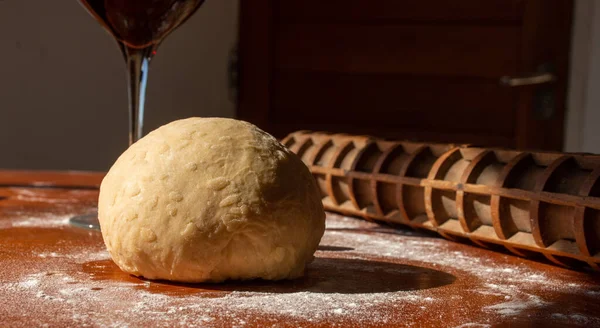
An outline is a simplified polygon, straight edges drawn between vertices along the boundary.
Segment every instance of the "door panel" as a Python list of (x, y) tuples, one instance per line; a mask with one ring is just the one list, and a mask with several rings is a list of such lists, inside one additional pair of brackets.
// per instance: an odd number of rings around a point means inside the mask
[[(504, 0), (482, 1), (474, 0), (452, 1), (435, 0), (379, 1), (346, 0), (259, 0), (241, 2), (240, 41), (241, 78), (238, 117), (252, 122), (279, 137), (298, 129), (313, 129), (433, 142), (471, 143), (481, 145), (529, 149), (561, 150), (562, 144), (562, 130), (568, 70), (572, 0)], [(506, 87), (498, 83), (503, 76), (517, 77), (535, 72), (541, 64), (550, 64), (556, 77), (554, 82), (540, 86)], [(552, 104), (551, 116), (540, 117), (540, 103), (542, 111)]]
[(361, 73), (388, 73), (428, 75), (445, 75), (496, 78), (505, 74), (514, 75), (517, 71), (518, 28), (513, 26), (447, 26), (442, 30), (437, 26), (398, 26), (380, 25), (372, 26), (336, 24), (280, 24), (275, 33), (275, 64), (277, 70), (310, 71), (327, 71)]
[[(449, 132), (487, 133), (510, 138), (514, 132), (512, 111), (508, 116), (506, 109), (513, 108), (512, 90), (499, 86), (497, 82), (483, 79), (464, 79), (421, 77), (398, 75), (320, 73), (310, 72), (300, 73), (278, 73), (273, 76), (272, 120), (276, 122), (305, 122), (320, 121), (325, 123), (362, 124), (375, 126), (380, 125), (394, 127), (432, 129)], [(388, 116), (395, 119), (387, 121), (380, 119)], [(430, 115), (431, 109), (436, 109), (436, 115)], [(499, 99), (491, 103), (487, 99)]]
[(451, 21), (515, 22), (521, 20), (523, 12), (524, 0), (470, 0), (450, 1), (428, 0), (379, 0), (375, 1), (355, 0), (287, 0), (287, 1), (274, 1), (275, 15), (282, 22), (290, 21), (301, 22), (343, 22), (420, 21), (444, 22)]

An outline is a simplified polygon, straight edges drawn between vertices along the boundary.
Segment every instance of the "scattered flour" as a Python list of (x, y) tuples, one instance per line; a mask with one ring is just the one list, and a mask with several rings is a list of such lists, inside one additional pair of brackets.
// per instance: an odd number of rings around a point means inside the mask
[(42, 258), (53, 257), (60, 257), (60, 255), (54, 252), (50, 253), (41, 253), (37, 255)]
[[(224, 296), (211, 295), (207, 296), (201, 293), (183, 298), (154, 293), (141, 289), (132, 288), (132, 284), (122, 283), (110, 283), (95, 281), (83, 281), (79, 278), (73, 277), (65, 273), (58, 273), (47, 276), (38, 274), (27, 276), (25, 282), (18, 285), (26, 285), (19, 293), (24, 298), (27, 294), (40, 300), (44, 306), (52, 306), (64, 313), (72, 313), (71, 318), (75, 325), (85, 324), (93, 319), (94, 325), (111, 326), (114, 319), (111, 313), (102, 311), (107, 302), (112, 302), (115, 295), (119, 295), (120, 308), (117, 314), (123, 324), (134, 322), (136, 318), (143, 318), (150, 322), (164, 322), (176, 318), (179, 326), (198, 325), (209, 323), (225, 315), (233, 325), (243, 325), (252, 320), (253, 316), (278, 316), (307, 320), (321, 320), (334, 317), (342, 322), (369, 323), (384, 323), (391, 319), (385, 315), (371, 315), (377, 312), (378, 307), (395, 298), (389, 294), (322, 294), (311, 292), (303, 292), (279, 294), (273, 293), (241, 292), (231, 292)], [(0, 290), (4, 293), (8, 290), (16, 291), (2, 283)], [(407, 301), (417, 301), (416, 298), (406, 298)], [(70, 283), (65, 285), (65, 277)]]
[[(102, 280), (80, 268), (88, 263), (110, 259), (105, 249), (73, 248), (57, 248), (50, 251), (35, 253), (33, 257), (48, 264), (43, 270), (32, 271), (15, 281), (0, 279), (0, 317), (9, 313), (49, 313), (61, 318), (66, 325), (127, 327), (155, 325), (162, 326), (222, 326), (224, 321), (231, 327), (256, 326), (260, 324), (283, 326), (320, 324), (327, 323), (333, 326), (386, 326), (401, 322), (407, 326), (419, 326), (425, 315), (438, 315), (440, 308), (452, 304), (454, 315), (465, 320), (455, 327), (488, 327), (517, 318), (528, 309), (557, 323), (585, 326), (600, 325), (600, 318), (569, 312), (569, 304), (556, 304), (547, 293), (568, 294), (600, 301), (600, 291), (585, 283), (577, 284), (555, 275), (550, 278), (543, 271), (507, 258), (498, 262), (483, 257), (471, 257), (462, 252), (467, 246), (450, 243), (445, 240), (421, 236), (415, 232), (395, 231), (366, 222), (332, 215), (327, 222), (327, 230), (322, 242), (323, 250), (317, 252), (318, 259), (311, 267), (315, 270), (323, 269), (335, 276), (305, 286), (274, 289), (267, 283), (255, 288), (212, 289), (204, 285), (197, 288), (173, 286), (169, 288), (185, 288), (185, 293), (170, 292), (159, 283), (132, 278), (128, 280), (111, 278), (112, 270)], [(416, 277), (420, 284), (426, 283), (422, 276), (452, 272), (473, 281), (447, 281), (465, 286), (458, 295), (443, 294), (445, 285), (429, 286), (438, 290), (399, 288), (388, 290), (385, 282), (392, 278), (392, 284)], [(377, 291), (365, 287), (340, 289), (339, 281), (361, 282), (353, 273), (370, 280), (370, 286), (380, 286)], [(49, 269), (50, 264), (65, 262), (76, 268), (68, 270), (60, 266)], [(495, 304), (481, 307), (478, 298), (495, 299)], [(44, 322), (36, 322), (33, 316), (30, 326), (43, 326)], [(439, 323), (458, 319), (438, 317)], [(541, 310), (554, 306), (549, 314)], [(393, 265), (379, 265), (375, 263), (397, 263)], [(36, 302), (18, 302), (27, 298)]]
[(523, 311), (529, 309), (540, 308), (549, 303), (544, 301), (541, 298), (535, 295), (524, 294), (517, 297), (513, 297), (506, 295), (511, 299), (510, 301), (485, 307), (484, 310), (491, 310), (495, 312), (504, 316), (514, 316), (518, 315)]
[(55, 216), (57, 215), (48, 215), (43, 217), (24, 217), (22, 218), (4, 222), (0, 220), (0, 229), (5, 228), (3, 229), (14, 227), (12, 228), (34, 227), (45, 228), (49, 228), (65, 226), (69, 224), (69, 219), (74, 215)]
[(8, 188), (12, 193), (11, 198), (27, 202), (40, 202), (56, 204), (76, 204), (81, 202), (80, 197), (69, 197), (69, 195), (80, 196), (86, 193), (90, 194), (96, 192), (89, 190), (80, 190), (74, 189), (72, 190), (62, 191), (59, 198), (52, 190), (45, 190), (21, 188)]
[(22, 281), (18, 283), (17, 282), (17, 287), (23, 289), (29, 289), (34, 288), (38, 286), (40, 282), (38, 278), (34, 277), (30, 277), (28, 280)]
[(4, 190), (9, 192), (8, 200), (18, 200), (20, 204), (33, 203), (43, 203), (61, 211), (61, 214), (45, 213), (40, 216), (40, 208), (32, 213), (25, 211), (26, 207), (14, 207), (9, 211), (5, 211), (0, 219), (0, 229), (19, 228), (52, 228), (63, 227), (69, 224), (69, 219), (74, 216), (92, 212), (96, 210), (95, 208), (86, 208), (81, 205), (82, 197), (92, 200), (96, 199), (98, 191), (94, 190), (80, 190), (76, 189), (70, 190), (38, 189), (34, 190), (26, 188), (5, 188)]
[(586, 291), (586, 293), (587, 294), (591, 296), (599, 296), (600, 298), (600, 290), (590, 290)]
[(92, 261), (105, 260), (110, 259), (110, 256), (106, 250), (102, 250), (95, 252), (89, 252), (89, 250), (82, 249), (80, 252), (66, 251), (60, 252), (38, 253), (37, 256), (41, 258), (65, 258), (73, 260), (77, 263), (82, 263)]

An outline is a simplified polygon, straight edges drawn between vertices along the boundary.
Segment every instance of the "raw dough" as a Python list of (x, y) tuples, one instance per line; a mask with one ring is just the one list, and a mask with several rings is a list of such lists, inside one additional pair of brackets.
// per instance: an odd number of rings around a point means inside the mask
[(298, 157), (283, 146), (274, 138), (251, 124), (231, 119), (215, 118), (189, 118), (167, 124), (150, 133), (133, 145), (119, 157), (102, 182), (99, 200), (99, 217), (103, 238), (114, 262), (125, 272), (151, 279), (162, 279), (186, 282), (218, 282), (230, 279), (246, 279), (261, 278), (271, 280), (290, 279), (302, 276), (306, 265), (310, 262), (324, 232), (325, 216), (318, 188), (308, 169)]

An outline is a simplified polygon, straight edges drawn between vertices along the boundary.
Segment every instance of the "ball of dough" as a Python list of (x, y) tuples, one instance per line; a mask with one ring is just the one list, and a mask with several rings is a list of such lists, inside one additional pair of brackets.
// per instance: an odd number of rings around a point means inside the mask
[(148, 278), (187, 282), (219, 282), (229, 279), (248, 279), (261, 278), (270, 280), (293, 279), (303, 275), (306, 264), (311, 261), (325, 229), (325, 216), (318, 188), (308, 169), (298, 157), (283, 146), (273, 137), (251, 124), (237, 120), (220, 118), (190, 118), (172, 122), (157, 129), (134, 144), (118, 158), (102, 182), (99, 200), (99, 220), (104, 241), (113, 260), (123, 271)]

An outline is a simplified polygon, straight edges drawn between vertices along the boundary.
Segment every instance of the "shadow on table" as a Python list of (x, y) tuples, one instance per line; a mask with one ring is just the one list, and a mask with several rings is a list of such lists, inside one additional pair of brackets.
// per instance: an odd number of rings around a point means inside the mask
[(319, 245), (317, 250), (320, 251), (334, 252), (338, 252), (351, 251), (355, 249), (351, 247), (349, 247), (337, 246), (327, 245)]
[(134, 287), (157, 293), (176, 294), (186, 295), (201, 292), (231, 291), (246, 292), (284, 293), (308, 292), (317, 293), (339, 293), (343, 294), (378, 293), (418, 290), (439, 287), (453, 283), (456, 278), (452, 275), (444, 272), (423, 267), (371, 260), (336, 258), (316, 258), (314, 262), (310, 264), (304, 277), (298, 279), (285, 281), (275, 281), (256, 280), (241, 282), (232, 281), (216, 284), (188, 284), (159, 281), (146, 281), (129, 275), (123, 272), (111, 261), (106, 260), (86, 263), (83, 268), (96, 280), (138, 282)]
[(350, 227), (346, 228), (342, 227), (340, 228), (327, 228), (326, 231), (343, 232), (365, 233), (368, 234), (381, 233), (401, 236), (418, 237), (443, 238), (435, 232), (423, 229), (412, 229), (400, 226), (396, 228), (391, 227), (382, 225), (377, 227), (359, 228), (361, 227), (355, 228)]

